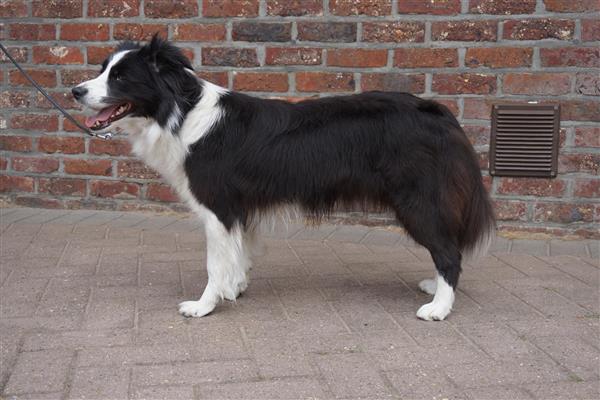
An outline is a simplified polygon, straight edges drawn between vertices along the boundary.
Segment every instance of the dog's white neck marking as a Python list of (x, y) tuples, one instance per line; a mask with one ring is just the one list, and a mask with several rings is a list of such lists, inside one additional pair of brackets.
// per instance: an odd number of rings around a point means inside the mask
[(221, 117), (223, 112), (218, 103), (219, 99), (227, 90), (206, 81), (201, 82), (203, 87), (202, 96), (193, 109), (188, 112), (177, 134), (173, 133), (182, 112), (176, 106), (167, 124), (164, 128), (154, 121), (145, 118), (129, 117), (116, 122), (114, 126), (120, 128), (129, 134), (128, 138), (132, 143), (133, 152), (152, 168), (161, 174), (165, 179), (177, 192), (181, 199), (187, 203), (194, 211), (199, 212), (198, 205), (189, 188), (189, 182), (184, 170), (184, 163), (191, 146), (210, 132), (210, 130)]

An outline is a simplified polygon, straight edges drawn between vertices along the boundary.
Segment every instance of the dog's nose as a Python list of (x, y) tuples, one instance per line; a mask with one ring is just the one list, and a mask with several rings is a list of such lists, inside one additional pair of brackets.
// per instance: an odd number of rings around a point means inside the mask
[(82, 87), (78, 86), (72, 89), (72, 93), (75, 99), (78, 100), (86, 94), (87, 94), (88, 90)]

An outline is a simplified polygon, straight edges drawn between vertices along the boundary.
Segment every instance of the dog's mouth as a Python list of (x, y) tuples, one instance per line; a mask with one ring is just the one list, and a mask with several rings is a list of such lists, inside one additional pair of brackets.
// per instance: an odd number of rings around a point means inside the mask
[(133, 107), (131, 103), (124, 103), (104, 108), (97, 113), (96, 115), (85, 118), (85, 125), (89, 128), (94, 131), (100, 130), (106, 128), (111, 125), (115, 121), (121, 119), (133, 111)]

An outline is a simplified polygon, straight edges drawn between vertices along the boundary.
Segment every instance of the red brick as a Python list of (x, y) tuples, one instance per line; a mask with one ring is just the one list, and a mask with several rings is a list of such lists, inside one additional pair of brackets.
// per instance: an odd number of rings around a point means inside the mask
[(600, 67), (600, 49), (596, 47), (570, 47), (566, 48), (541, 48), (540, 51), (541, 64), (545, 67), (572, 66), (589, 67)]
[(494, 203), (494, 209), (497, 220), (502, 221), (527, 221), (527, 203), (522, 201), (517, 201), (496, 200)]
[(391, 15), (391, 1), (387, 0), (330, 0), (329, 7), (331, 14), (343, 16), (358, 15), (380, 16)]
[(27, 114), (13, 114), (11, 117), (11, 127), (14, 129), (25, 129), (32, 130), (47, 131), (52, 132), (58, 130), (58, 120), (57, 116), (53, 115)]
[(101, 47), (97, 46), (87, 46), (87, 60), (88, 64), (102, 64), (107, 57), (115, 50), (115, 46), (105, 46)]
[[(76, 102), (70, 90), (58, 92), (54, 91), (49, 93), (53, 99), (62, 107), (66, 109), (81, 109), (81, 105)], [(40, 93), (36, 93), (35, 96), (37, 107), (47, 109), (54, 109), (54, 106)]]
[[(83, 134), (80, 128), (72, 123), (71, 121), (64, 117), (61, 117), (61, 118), (63, 122), (63, 130), (66, 132), (75, 132), (79, 134)], [(75, 118), (80, 124), (84, 125), (85, 117), (84, 115), (73, 113), (71, 113), (71, 116)]]
[(247, 17), (258, 16), (259, 6), (259, 0), (203, 0), (203, 15), (206, 17)]
[(488, 145), (490, 138), (490, 130), (489, 126), (473, 125), (464, 125), (463, 129), (470, 142), (475, 146)]
[(496, 77), (493, 75), (480, 74), (464, 73), (462, 74), (437, 74), (433, 76), (432, 91), (441, 94), (462, 94), (466, 93), (473, 94), (493, 94), (496, 90)]
[(570, 75), (566, 73), (508, 73), (504, 75), (503, 84), (503, 92), (511, 94), (526, 94), (555, 95), (568, 94), (570, 90)]
[(86, 192), (86, 179), (53, 178), (47, 179), (45, 178), (40, 178), (38, 188), (40, 193), (49, 193), (55, 195), (61, 196), (65, 195), (70, 196), (85, 196)]
[(202, 59), (203, 65), (220, 66), (254, 67), (259, 66), (258, 60), (255, 49), (245, 48), (202, 48)]
[(98, 76), (99, 72), (100, 71), (93, 69), (78, 70), (64, 70), (60, 71), (62, 84), (68, 87), (75, 86), (83, 82), (94, 78)]
[(8, 160), (6, 158), (2, 157), (0, 157), (0, 170), (6, 170), (8, 167)]
[(575, 137), (574, 142), (576, 147), (591, 147), (600, 148), (600, 127), (590, 126), (580, 127), (575, 127)]
[(146, 198), (149, 200), (164, 202), (176, 202), (180, 200), (177, 195), (172, 189), (169, 185), (150, 183), (147, 188), (146, 194)]
[(145, 16), (151, 18), (189, 18), (198, 16), (198, 4), (197, 0), (153, 0), (145, 3)]
[(0, 108), (4, 109), (13, 108), (27, 108), (31, 106), (30, 96), (30, 92), (18, 92), (13, 90), (9, 90), (0, 92)]
[(465, 61), (465, 65), (472, 68), (479, 67), (500, 68), (530, 66), (532, 62), (533, 50), (532, 48), (509, 47), (498, 47), (496, 48), (468, 48), (466, 54)]
[(561, 196), (564, 192), (566, 185), (564, 181), (559, 179), (527, 178), (495, 178), (499, 180), (497, 188), (497, 194), (524, 195), (531, 195), (541, 197), (552, 197)]
[(339, 73), (317, 72), (296, 72), (296, 87), (298, 91), (305, 92), (319, 92), (323, 91), (328, 92), (353, 92), (355, 83), (352, 73)]
[(535, 10), (536, 4), (536, 0), (470, 0), (469, 5), (469, 10), (471, 13), (490, 14), (532, 14)]
[(583, 41), (596, 41), (600, 40), (600, 19), (583, 19), (581, 22), (582, 27), (582, 31), (581, 36)]
[(78, 47), (58, 46), (33, 46), (33, 62), (39, 64), (83, 64), (83, 53)]
[(451, 15), (460, 13), (461, 7), (460, 0), (402, 0), (398, 2), (398, 13), (403, 14), (421, 14), (444, 15)]
[(41, 24), (19, 23), (10, 25), (10, 38), (14, 40), (37, 41), (54, 40), (56, 37), (56, 29), (54, 24)]
[(596, 175), (600, 174), (600, 154), (596, 153), (576, 153), (574, 154), (559, 154), (558, 161), (558, 169), (559, 173), (584, 172), (591, 173)]
[(460, 112), (457, 100), (453, 99), (445, 98), (442, 99), (438, 98), (434, 100), (445, 106), (451, 111), (453, 115), (457, 118), (459, 117)]
[(333, 42), (355, 42), (357, 37), (357, 30), (356, 23), (344, 22), (310, 22), (300, 21), (297, 23), (298, 37), (297, 35), (299, 41)]
[(12, 166), (13, 170), (18, 171), (26, 172), (47, 173), (57, 171), (59, 167), (59, 163), (58, 159), (51, 158), (35, 157), (13, 157), (12, 162)]
[[(56, 73), (54, 70), (26, 69), (24, 70), (40, 85), (45, 88), (55, 87), (57, 83), (56, 77)], [(11, 85), (20, 86), (32, 86), (30, 82), (25, 78), (21, 72), (17, 70), (14, 70), (9, 72), (9, 80)]]
[(287, 73), (268, 73), (254, 72), (242, 73), (244, 72), (236, 73), (234, 71), (234, 79), (233, 86), (234, 90), (247, 91), (288, 92), (288, 77)]
[[(6, 46), (9, 53), (14, 60), (22, 63), (27, 62), (28, 51), (27, 48), (21, 47)], [(3, 52), (0, 52), (0, 63), (12, 63), (6, 56)]]
[(546, 11), (555, 12), (585, 12), (600, 11), (600, 2), (597, 0), (577, 0), (573, 1), (561, 0), (544, 0)]
[(600, 107), (600, 102), (591, 100), (565, 100), (561, 102), (561, 117), (563, 120), (582, 121), (600, 122), (600, 114), (598, 111)]
[(223, 41), (226, 37), (226, 30), (225, 25), (221, 24), (179, 24), (174, 26), (173, 36), (173, 40), (188, 41)]
[(77, 154), (85, 151), (84, 141), (83, 138), (75, 137), (44, 136), (39, 138), (38, 143), (38, 150), (42, 152), (49, 153)]
[(139, 194), (140, 189), (138, 184), (125, 182), (113, 181), (98, 181), (92, 180), (90, 192), (92, 196), (108, 198), (128, 199), (137, 198)]
[(15, 191), (20, 192), (33, 192), (34, 188), (34, 181), (32, 177), (14, 176), (0, 175), (0, 192), (11, 192)]
[(423, 74), (382, 73), (363, 73), (361, 76), (361, 90), (364, 91), (376, 90), (387, 91), (393, 91), (415, 93), (423, 93), (425, 89), (425, 75)]
[(323, 4), (322, 0), (266, 0), (267, 15), (286, 16), (299, 16), (312, 15), (314, 16), (323, 14)]
[(596, 178), (597, 179), (576, 179), (574, 189), (574, 196), (577, 197), (591, 198), (595, 199), (600, 198), (600, 179)]
[(119, 23), (114, 25), (113, 37), (117, 40), (133, 40), (146, 41), (150, 40), (155, 33), (157, 33), (162, 37), (167, 37), (168, 33), (168, 26), (165, 24), (149, 24), (127, 23)]
[(228, 86), (228, 75), (226, 71), (197, 71), (196, 74), (199, 78), (206, 80), (219, 86), (227, 88)]
[(268, 47), (266, 49), (266, 56), (265, 63), (268, 65), (319, 65), (322, 61), (322, 49), (310, 48)]
[(0, 2), (0, 15), (4, 18), (10, 18), (27, 17), (28, 13), (27, 8), (27, 2), (24, 0), (6, 0)]
[(15, 204), (22, 206), (36, 208), (44, 208), (59, 209), (64, 207), (61, 201), (56, 199), (50, 198), (46, 198), (30, 196), (17, 196), (15, 199)]
[(83, 16), (83, 0), (34, 0), (32, 7), (33, 15), (34, 17), (55, 18), (78, 18)]
[(571, 40), (575, 32), (575, 20), (543, 19), (528, 19), (526, 20), (511, 20), (504, 22), (504, 38), (516, 40), (535, 40), (548, 39)]
[(493, 20), (483, 20), (481, 21), (451, 21), (433, 22), (431, 35), (433, 40), (440, 41), (497, 41), (497, 22)]
[(97, 175), (110, 176), (112, 171), (112, 164), (111, 160), (103, 159), (64, 159), (64, 168), (66, 173), (78, 175)]
[(394, 66), (404, 68), (425, 68), (448, 67), (458, 67), (458, 54), (456, 49), (413, 48), (405, 48), (403, 49), (396, 49), (394, 56)]
[(329, 49), (327, 55), (327, 64), (330, 66), (353, 67), (384, 67), (387, 63), (387, 55), (388, 51), (384, 49)]
[(6, 151), (27, 152), (32, 151), (32, 141), (31, 137), (21, 136), (8, 136), (4, 134), (0, 136), (0, 150)]
[(117, 177), (123, 177), (141, 179), (159, 179), (160, 175), (142, 162), (135, 160), (129, 160), (125, 161), (119, 161), (117, 165)]
[(109, 39), (109, 24), (75, 23), (77, 24), (62, 24), (60, 36), (61, 40), (88, 41), (105, 41)]
[(261, 22), (243, 21), (241, 22), (234, 22), (232, 30), (232, 39), (236, 41), (263, 42), (286, 42), (291, 40), (291, 23), (271, 23)]
[(126, 140), (113, 139), (109, 140), (99, 139), (94, 138), (90, 140), (89, 149), (89, 154), (102, 155), (121, 156), (125, 156), (129, 155), (131, 151), (131, 147), (130, 143)]
[(566, 203), (544, 202), (538, 202), (534, 205), (533, 220), (535, 222), (548, 222), (563, 223), (586, 222), (592, 222), (594, 219), (594, 204), (574, 204)]
[(580, 94), (594, 96), (600, 96), (600, 73), (576, 73), (575, 93)]
[(140, 0), (90, 0), (88, 7), (88, 16), (93, 17), (115, 17), (119, 18), (139, 16)]
[(489, 99), (473, 98), (464, 98), (464, 111), (463, 115), (465, 119), (490, 119), (491, 113), (491, 105)]
[(423, 42), (425, 35), (425, 26), (423, 22), (393, 21), (387, 22), (367, 22), (363, 23), (363, 27), (362, 40), (366, 42)]

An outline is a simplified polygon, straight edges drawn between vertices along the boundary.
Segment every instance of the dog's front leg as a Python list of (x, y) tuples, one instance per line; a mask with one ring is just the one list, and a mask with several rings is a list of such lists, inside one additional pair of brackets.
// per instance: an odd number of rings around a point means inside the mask
[(207, 261), (208, 283), (199, 301), (186, 301), (179, 304), (179, 311), (182, 315), (192, 317), (201, 317), (211, 312), (221, 299), (235, 300), (239, 294), (245, 290), (248, 284), (247, 272), (251, 263), (244, 244), (242, 231), (237, 224), (228, 230), (213, 213), (209, 213), (204, 218), (207, 241)]

